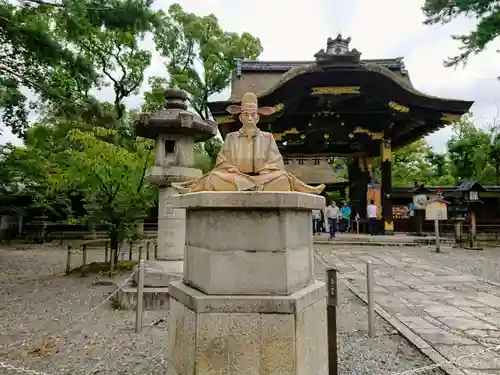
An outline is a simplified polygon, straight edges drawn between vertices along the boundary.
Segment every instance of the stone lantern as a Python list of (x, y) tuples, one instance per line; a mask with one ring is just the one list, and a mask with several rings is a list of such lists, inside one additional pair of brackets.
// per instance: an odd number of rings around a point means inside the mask
[(217, 134), (217, 123), (205, 121), (189, 110), (187, 105), (188, 95), (184, 90), (173, 88), (165, 90), (165, 108), (157, 111), (152, 114), (142, 114), (135, 124), (137, 135), (146, 138), (154, 139), (156, 143), (156, 160), (154, 166), (147, 171), (147, 179), (151, 183), (159, 186), (157, 259), (147, 263), (145, 287), (167, 287), (170, 280), (182, 277), (185, 239), (185, 210), (172, 207), (172, 196), (177, 193), (170, 183), (186, 181), (202, 176), (202, 171), (195, 167), (194, 148), (196, 142), (207, 140)]

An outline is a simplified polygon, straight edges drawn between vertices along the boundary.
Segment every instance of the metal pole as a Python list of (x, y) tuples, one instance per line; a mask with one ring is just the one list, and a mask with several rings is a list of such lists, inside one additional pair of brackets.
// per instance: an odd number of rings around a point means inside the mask
[(140, 333), (142, 331), (143, 319), (143, 304), (144, 282), (144, 260), (140, 258), (139, 265), (139, 273), (137, 289), (137, 297), (136, 312), (136, 316), (135, 329), (136, 333)]
[(434, 220), (435, 233), (436, 251), (438, 253), (440, 253), (440, 241), (439, 224), (439, 220), (435, 219), (437, 220)]
[(326, 270), (327, 288), (327, 324), (328, 346), (328, 351), (329, 375), (337, 375), (338, 367), (337, 344), (337, 332), (336, 309), (338, 298), (337, 273), (336, 269), (331, 268)]
[(368, 331), (369, 337), (374, 337), (375, 333), (375, 318), (374, 303), (374, 299), (373, 282), (374, 284), (373, 275), (372, 261), (366, 261), (367, 285), (367, 289), (368, 311)]

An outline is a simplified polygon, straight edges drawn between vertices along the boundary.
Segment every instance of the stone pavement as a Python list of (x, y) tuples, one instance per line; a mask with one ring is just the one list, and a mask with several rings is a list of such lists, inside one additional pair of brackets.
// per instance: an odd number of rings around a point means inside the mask
[[(411, 248), (351, 247), (347, 249), (333, 249), (329, 246), (316, 246), (317, 253), (325, 262), (339, 270), (341, 278), (347, 281), (354, 291), (364, 298), (366, 292), (365, 261), (372, 260), (376, 283), (375, 289), (375, 302), (389, 315), (396, 319), (411, 334), (417, 334), (417, 346), (425, 353), (431, 352), (435, 354), (433, 360), (439, 362), (443, 359), (451, 359), (482, 351), (500, 344), (500, 286), (491, 284), (471, 275), (463, 274), (453, 269), (435, 265), (412, 256)], [(500, 374), (500, 350), (493, 350), (484, 354), (462, 359), (455, 364), (456, 368), (448, 371), (448, 373), (474, 375)]]
[[(363, 245), (370, 246), (410, 246), (435, 245), (435, 236), (415, 236), (399, 233), (389, 236), (385, 236), (381, 235), (377, 236), (372, 236), (365, 234), (359, 234), (350, 232), (348, 233), (337, 233), (336, 238), (332, 240), (328, 240), (329, 235), (325, 233), (318, 234), (314, 236), (314, 244), (331, 244), (335, 246), (344, 246), (348, 245), (363, 246)], [(442, 236), (441, 241), (442, 245), (446, 244), (453, 243), (455, 239), (443, 237)]]

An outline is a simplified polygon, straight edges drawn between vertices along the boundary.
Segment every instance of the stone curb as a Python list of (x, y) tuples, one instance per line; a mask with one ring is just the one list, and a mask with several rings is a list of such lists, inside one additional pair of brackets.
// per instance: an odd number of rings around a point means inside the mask
[(415, 247), (422, 246), (422, 244), (411, 242), (377, 242), (355, 241), (336, 240), (330, 241), (318, 240), (314, 240), (312, 244), (319, 245), (329, 245), (340, 246), (338, 245), (347, 246), (376, 246), (378, 247), (387, 246)]
[[(396, 329), (399, 333), (407, 339), (434, 363), (440, 363), (445, 362), (448, 360), (417, 334), (410, 329), (399, 320), (390, 314), (377, 303), (375, 303), (375, 312)], [(453, 364), (449, 362), (449, 364), (440, 366), (439, 368), (449, 375), (465, 375), (465, 373)], [(364, 294), (350, 283), (344, 279), (345, 280), (340, 281), (346, 283), (347, 287), (360, 299), (367, 304), (367, 300)]]

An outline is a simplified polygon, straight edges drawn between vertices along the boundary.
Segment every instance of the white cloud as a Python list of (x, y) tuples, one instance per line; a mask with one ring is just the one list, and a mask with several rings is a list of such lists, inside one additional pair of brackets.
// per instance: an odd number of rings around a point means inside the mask
[[(285, 1), (255, 0), (251, 2), (227, 0), (180, 0), (181, 4), (185, 10), (201, 15), (213, 13), (218, 17), (221, 25), (225, 30), (237, 32), (247, 31), (261, 39), (264, 49), (261, 60), (310, 60), (319, 49), (325, 47), (326, 39), (340, 32), (352, 38), (351, 46), (362, 52), (364, 58), (378, 58), (404, 56), (412, 81), (416, 88), (428, 94), (476, 101), (473, 111), (478, 122), (484, 123), (496, 113), (497, 93), (500, 88), (500, 83), (497, 79), (500, 55), (495, 52), (500, 48), (500, 43), (493, 43), (488, 50), (472, 58), (465, 68), (452, 69), (443, 67), (443, 61), (446, 57), (457, 53), (457, 43), (451, 40), (450, 34), (466, 33), (476, 22), (472, 19), (459, 19), (448, 25), (426, 26), (422, 24), (424, 17), (420, 9), (425, 0), (353, 0), (349, 2), (332, 2), (327, 0)], [(445, 128), (429, 137), (429, 142), (438, 150), (442, 152), (450, 131)], [(164, 75), (163, 64), (156, 54), (153, 63), (147, 73), (151, 75)], [(174, 1), (158, 0), (156, 6), (166, 10)], [(126, 101), (129, 106), (138, 107), (141, 100), (139, 96)], [(227, 91), (218, 95), (216, 99), (225, 99), (230, 95)], [(3, 131), (2, 140), (11, 139), (8, 131)], [(101, 98), (110, 98), (110, 93), (102, 92)], [(152, 46), (150, 39), (147, 44)]]

